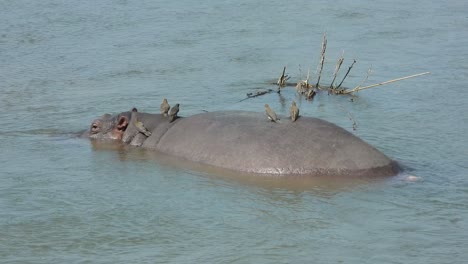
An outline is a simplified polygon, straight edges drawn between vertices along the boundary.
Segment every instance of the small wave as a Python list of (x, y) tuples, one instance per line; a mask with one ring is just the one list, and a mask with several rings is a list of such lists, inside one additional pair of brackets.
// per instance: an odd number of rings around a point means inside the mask
[(115, 72), (110, 73), (106, 76), (111, 77), (130, 76), (145, 74), (144, 73), (146, 72), (139, 70), (127, 70), (129, 71)]
[(343, 12), (341, 13), (336, 15), (337, 18), (354, 19), (361, 19), (369, 17), (367, 14), (359, 12)]
[(64, 131), (59, 129), (51, 128), (46, 128), (42, 129), (36, 129), (17, 131), (1, 131), (0, 134), (2, 136), (17, 137), (28, 136), (43, 135), (51, 137), (69, 138), (78, 137), (83, 134), (84, 131), (76, 132)]

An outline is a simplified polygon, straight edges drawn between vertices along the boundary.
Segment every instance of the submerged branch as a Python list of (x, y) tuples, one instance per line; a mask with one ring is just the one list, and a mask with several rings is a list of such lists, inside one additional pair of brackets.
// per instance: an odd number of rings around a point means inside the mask
[(352, 123), (352, 129), (355, 131), (357, 128), (357, 124), (355, 119), (353, 115), (348, 111), (348, 117)]
[(244, 101), (248, 99), (253, 98), (267, 94), (273, 92), (272, 88), (267, 90), (259, 91), (255, 93), (246, 93), (247, 97), (239, 101), (240, 102)]

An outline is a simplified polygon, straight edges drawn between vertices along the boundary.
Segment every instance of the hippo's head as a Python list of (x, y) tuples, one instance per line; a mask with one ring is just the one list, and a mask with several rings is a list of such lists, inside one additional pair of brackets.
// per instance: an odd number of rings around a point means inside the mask
[(108, 139), (115, 140), (122, 140), (123, 135), (129, 124), (132, 112), (124, 112), (117, 115), (106, 114), (95, 120), (91, 123), (89, 130), (85, 133), (89, 138), (93, 139), (97, 139), (108, 140)]
[(83, 136), (96, 140), (113, 140), (136, 146), (141, 146), (157, 127), (161, 127), (153, 138), (157, 141), (167, 130), (171, 126), (178, 121), (170, 122), (169, 118), (161, 114), (151, 114), (138, 112), (136, 108), (131, 109), (133, 110), (114, 115), (106, 114), (95, 120), (91, 124), (89, 130), (85, 132)]

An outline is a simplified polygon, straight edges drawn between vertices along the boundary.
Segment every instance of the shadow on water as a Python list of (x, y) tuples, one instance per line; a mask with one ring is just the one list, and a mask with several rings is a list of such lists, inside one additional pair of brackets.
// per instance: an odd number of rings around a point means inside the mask
[(216, 167), (194, 162), (165, 154), (152, 150), (146, 150), (113, 142), (91, 141), (91, 144), (94, 151), (116, 151), (119, 161), (151, 161), (170, 170), (180, 171), (184, 171), (190, 174), (216, 180), (221, 180), (246, 186), (253, 187), (257, 187), (268, 190), (286, 190), (296, 192), (312, 192), (317, 195), (322, 196), (327, 196), (344, 191), (351, 191), (357, 188), (365, 187), (373, 184), (384, 183), (388, 177), (377, 177), (373, 178), (365, 177), (349, 177), (351, 178), (335, 177), (330, 175), (319, 177), (284, 175), (279, 176), (275, 175), (258, 174), (250, 173), (241, 173)]

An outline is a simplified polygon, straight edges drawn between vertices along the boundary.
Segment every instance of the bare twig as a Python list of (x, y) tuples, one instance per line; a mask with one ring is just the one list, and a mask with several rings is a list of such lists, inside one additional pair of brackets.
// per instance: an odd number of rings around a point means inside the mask
[(319, 66), (319, 70), (318, 77), (316, 85), (317, 89), (319, 86), (319, 84), (322, 72), (325, 59), (325, 55), (327, 43), (326, 32), (323, 36), (322, 47), (321, 54), (321, 58)]
[(428, 74), (431, 72), (423, 72), (425, 73), (421, 73), (408, 76), (395, 79), (371, 85), (363, 87), (359, 87), (349, 90), (343, 91), (343, 94), (348, 94), (362, 90), (372, 88), (378, 86), (387, 84), (415, 77)]
[(356, 62), (356, 60), (354, 59), (352, 64), (349, 67), (344, 77), (340, 83), (335, 89), (339, 89), (344, 81), (348, 75), (350, 71)]
[(344, 49), (340, 57), (338, 58), (333, 75), (333, 79), (331, 83), (329, 88), (332, 89), (338, 73), (342, 64), (344, 60)]
[(370, 66), (368, 70), (365, 78), (363, 79), (361, 83), (354, 88), (352, 89), (355, 89), (361, 87), (361, 85), (362, 85), (367, 81), (369, 77), (372, 72), (372, 66)]

